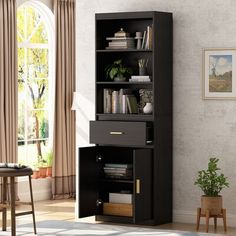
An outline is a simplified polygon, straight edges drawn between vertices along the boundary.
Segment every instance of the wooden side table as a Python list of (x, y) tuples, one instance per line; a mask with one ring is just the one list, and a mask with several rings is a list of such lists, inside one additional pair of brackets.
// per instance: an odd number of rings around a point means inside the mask
[(217, 225), (217, 218), (223, 218), (223, 224), (225, 233), (227, 231), (226, 218), (226, 209), (222, 209), (221, 212), (221, 214), (216, 215), (212, 215), (210, 212), (210, 210), (206, 210), (206, 214), (202, 214), (201, 212), (201, 208), (197, 208), (197, 223), (196, 228), (197, 232), (199, 229), (200, 219), (201, 217), (205, 217), (206, 219), (206, 232), (208, 232), (209, 228), (209, 220), (210, 218), (214, 218), (214, 228), (216, 231)]

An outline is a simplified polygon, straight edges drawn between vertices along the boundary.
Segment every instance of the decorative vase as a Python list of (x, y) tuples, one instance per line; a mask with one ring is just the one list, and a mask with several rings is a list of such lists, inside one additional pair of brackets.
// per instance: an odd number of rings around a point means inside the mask
[(139, 75), (142, 76), (146, 75), (146, 67), (139, 67)]
[(201, 213), (204, 214), (206, 213), (206, 210), (209, 210), (211, 215), (217, 215), (221, 213), (222, 209), (222, 196), (210, 197), (206, 196), (202, 196), (201, 199)]
[(142, 32), (136, 32), (136, 37), (135, 38), (137, 41), (137, 47), (136, 47), (138, 50), (142, 48), (142, 40), (143, 36), (142, 38)]
[(151, 114), (153, 109), (152, 107), (152, 103), (146, 103), (146, 104), (143, 109), (143, 112), (146, 114)]

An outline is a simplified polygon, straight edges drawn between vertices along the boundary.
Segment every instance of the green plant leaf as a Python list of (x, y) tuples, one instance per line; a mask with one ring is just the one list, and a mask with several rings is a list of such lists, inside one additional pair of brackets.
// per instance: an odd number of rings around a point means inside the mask
[(111, 79), (114, 79), (115, 77), (118, 73), (118, 68), (113, 68), (111, 69), (109, 74)]
[(208, 169), (206, 170), (204, 170), (198, 171), (198, 175), (196, 181), (193, 183), (198, 186), (199, 186), (206, 196), (218, 196), (222, 189), (226, 187), (229, 187), (229, 184), (227, 180), (227, 176), (226, 178), (223, 173), (218, 173), (220, 170), (217, 165), (219, 161), (219, 159), (217, 158), (210, 158), (208, 165)]

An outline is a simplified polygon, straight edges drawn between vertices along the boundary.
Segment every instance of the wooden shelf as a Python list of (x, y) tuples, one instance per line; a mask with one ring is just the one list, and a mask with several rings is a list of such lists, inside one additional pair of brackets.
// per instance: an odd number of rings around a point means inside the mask
[(122, 52), (146, 52), (151, 53), (152, 51), (153, 50), (141, 49), (99, 49), (95, 51), (98, 53), (107, 53)]
[(98, 116), (98, 120), (127, 120), (144, 121), (153, 121), (154, 118), (152, 114), (151, 115), (139, 114), (111, 114), (97, 113), (96, 115)]

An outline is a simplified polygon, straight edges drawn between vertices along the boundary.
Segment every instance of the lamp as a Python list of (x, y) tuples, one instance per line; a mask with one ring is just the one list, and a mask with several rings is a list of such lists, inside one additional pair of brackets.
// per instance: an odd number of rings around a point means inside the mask
[(73, 92), (73, 99), (72, 103), (71, 110), (75, 110), (74, 111), (79, 109), (79, 103), (78, 105), (79, 98), (78, 100), (79, 94), (78, 92)]

